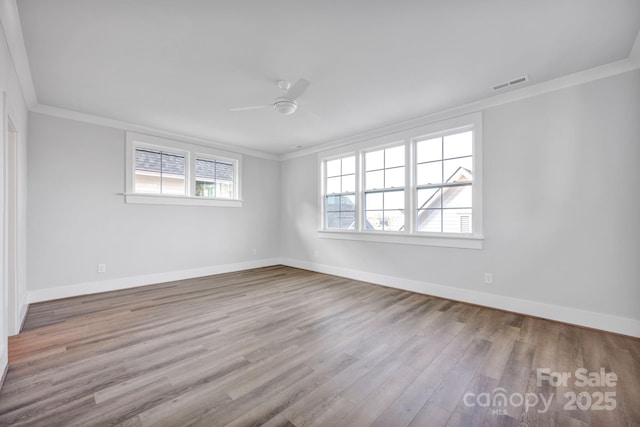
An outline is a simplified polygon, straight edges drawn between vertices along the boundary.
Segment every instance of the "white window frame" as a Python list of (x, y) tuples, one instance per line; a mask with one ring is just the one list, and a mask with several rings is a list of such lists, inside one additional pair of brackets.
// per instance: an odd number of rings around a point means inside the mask
[[(320, 202), (318, 237), (322, 238), (403, 244), (448, 247), (471, 249), (482, 249), (484, 241), (482, 211), (482, 112), (466, 115), (392, 133), (348, 146), (319, 153), (318, 157), (320, 176), (319, 190)], [(416, 149), (417, 141), (433, 137), (462, 132), (472, 129), (474, 138), (473, 144), (472, 219), (472, 233), (421, 232), (416, 230), (417, 207), (416, 162)], [(365, 153), (399, 145), (405, 143), (405, 226), (403, 231), (392, 231), (364, 230), (364, 157)], [(325, 163), (330, 160), (356, 154), (356, 230), (330, 229), (325, 228)]]
[[(183, 205), (194, 206), (233, 207), (243, 207), (241, 182), (242, 172), (242, 155), (202, 146), (158, 137), (130, 132), (126, 132), (126, 153), (125, 202), (137, 204)], [(160, 150), (169, 153), (185, 155), (185, 196), (175, 195), (136, 193), (134, 188), (135, 176), (135, 152), (137, 148)], [(232, 198), (212, 198), (195, 196), (195, 158), (214, 160), (234, 163), (234, 193)]]
[[(343, 231), (339, 229), (326, 228), (326, 218), (324, 214), (326, 207), (326, 177), (327, 179), (326, 165), (328, 161), (351, 157), (355, 157), (355, 202), (356, 206), (355, 215), (355, 226), (356, 230), (360, 229), (360, 225), (362, 221), (358, 207), (360, 203), (359, 199), (363, 196), (358, 190), (360, 186), (360, 162), (356, 152), (347, 151), (341, 154), (330, 157), (324, 158), (320, 165), (322, 171), (321, 174), (322, 178), (320, 184), (321, 187), (320, 192), (321, 196), (320, 205), (321, 212), (319, 228), (321, 229)], [(351, 232), (355, 230), (347, 230)]]

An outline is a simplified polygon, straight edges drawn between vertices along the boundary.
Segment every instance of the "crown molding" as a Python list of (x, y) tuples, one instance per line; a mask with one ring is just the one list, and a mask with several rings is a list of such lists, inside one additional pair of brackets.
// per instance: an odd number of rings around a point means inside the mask
[(97, 125), (145, 134), (194, 144), (250, 156), (272, 160), (279, 160), (279, 156), (263, 152), (240, 147), (206, 139), (163, 130), (155, 128), (122, 121), (103, 117), (69, 110), (41, 104), (36, 104), (30, 111), (36, 113)]
[(144, 133), (216, 148), (266, 159), (283, 161), (341, 147), (425, 125), (439, 121), (479, 111), (509, 103), (620, 74), (640, 68), (640, 31), (637, 36), (633, 46), (627, 58), (622, 60), (578, 72), (547, 81), (527, 86), (452, 108), (433, 112), (410, 119), (325, 142), (306, 148), (281, 155), (277, 155), (255, 150), (247, 149), (225, 143), (180, 134), (164, 130), (59, 108), (38, 103), (32, 78), (20, 23), (16, 0), (3, 0), (0, 4), (0, 20), (23, 94), (27, 106), (30, 111), (89, 123)]
[(524, 87), (473, 102), (399, 122), (324, 143), (279, 156), (281, 161), (305, 156), (366, 141), (370, 139), (377, 138), (444, 120), (484, 110), (517, 101), (575, 86), (624, 73), (640, 68), (640, 32), (629, 57), (625, 59), (567, 75), (558, 78)]

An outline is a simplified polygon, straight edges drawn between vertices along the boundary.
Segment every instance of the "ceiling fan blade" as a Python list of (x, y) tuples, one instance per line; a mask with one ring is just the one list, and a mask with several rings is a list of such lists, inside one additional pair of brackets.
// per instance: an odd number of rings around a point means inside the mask
[(308, 80), (300, 78), (293, 84), (285, 94), (285, 98), (289, 100), (294, 101), (304, 93), (310, 84)]
[(231, 108), (230, 111), (242, 111), (258, 109), (269, 108), (274, 107), (271, 105), (264, 105), (260, 106), (251, 106), (247, 107)]
[(307, 115), (307, 116), (311, 117), (316, 120), (321, 120), (321, 118), (318, 114), (313, 111), (308, 109), (309, 108), (303, 107), (305, 108), (299, 108), (299, 110), (303, 112), (303, 114)]

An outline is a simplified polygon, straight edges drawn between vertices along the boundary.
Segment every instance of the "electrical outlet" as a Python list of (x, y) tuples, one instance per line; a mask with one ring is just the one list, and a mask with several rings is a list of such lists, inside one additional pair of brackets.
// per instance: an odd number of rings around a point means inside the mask
[(257, 255), (257, 249), (253, 248), (255, 249), (252, 249), (252, 255)]
[(100, 273), (105, 273), (106, 271), (106, 264), (98, 264), (97, 267), (97, 272)]
[(491, 273), (484, 273), (484, 283), (487, 284), (493, 284), (493, 274)]

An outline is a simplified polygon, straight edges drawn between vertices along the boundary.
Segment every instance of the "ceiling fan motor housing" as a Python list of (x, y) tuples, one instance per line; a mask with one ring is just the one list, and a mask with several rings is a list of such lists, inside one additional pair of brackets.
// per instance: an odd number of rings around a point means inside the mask
[(297, 102), (281, 97), (276, 99), (273, 105), (275, 111), (281, 114), (285, 115), (289, 115), (295, 112), (297, 108)]

